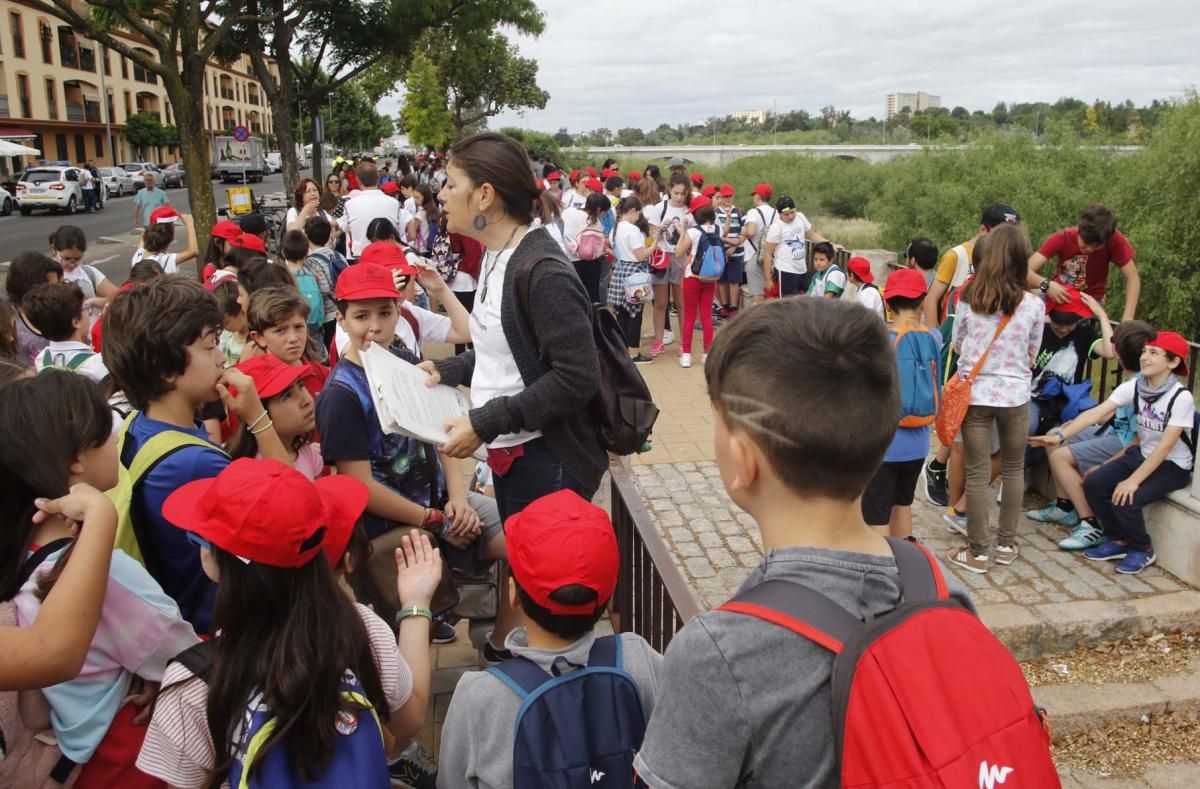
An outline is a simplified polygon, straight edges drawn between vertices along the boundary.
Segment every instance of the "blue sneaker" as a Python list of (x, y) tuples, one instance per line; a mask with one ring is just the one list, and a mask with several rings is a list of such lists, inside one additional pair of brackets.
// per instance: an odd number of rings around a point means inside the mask
[(1078, 523), (1074, 528), (1071, 535), (1059, 542), (1058, 547), (1065, 551), (1079, 551), (1096, 547), (1106, 542), (1103, 532), (1090, 522), (1085, 520)]
[(1083, 554), (1085, 558), (1095, 561), (1106, 561), (1120, 559), (1124, 559), (1129, 551), (1127, 546), (1112, 540), (1108, 540), (1094, 547), (1085, 550)]
[(1143, 570), (1156, 562), (1156, 554), (1152, 551), (1144, 551), (1128, 550), (1123, 560), (1118, 563), (1115, 569), (1119, 573), (1132, 575), (1140, 573)]
[(947, 523), (949, 531), (959, 534), (963, 536), (968, 536), (967, 524), (968, 520), (966, 514), (960, 513), (956, 510), (952, 508), (948, 508), (947, 512), (943, 516), (944, 521)]
[(1080, 518), (1077, 512), (1073, 510), (1069, 512), (1062, 510), (1055, 502), (1048, 506), (1037, 510), (1025, 511), (1025, 517), (1036, 522), (1054, 523), (1067, 528), (1073, 528), (1080, 523)]

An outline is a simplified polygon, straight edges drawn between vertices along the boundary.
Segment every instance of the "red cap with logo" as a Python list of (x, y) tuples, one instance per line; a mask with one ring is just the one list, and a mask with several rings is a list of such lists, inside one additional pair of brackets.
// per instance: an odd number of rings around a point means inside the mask
[(1073, 286), (1064, 286), (1068, 296), (1068, 301), (1060, 304), (1052, 299), (1046, 299), (1046, 313), (1057, 312), (1063, 312), (1075, 315), (1082, 319), (1093, 317), (1093, 313), (1083, 302), (1081, 292)]
[(220, 238), (227, 241), (231, 241), (242, 233), (239, 224), (231, 220), (221, 220), (214, 224), (211, 233), (212, 238)]
[[(590, 615), (601, 609), (612, 596), (617, 581), (619, 558), (615, 532), (607, 513), (571, 491), (564, 489), (536, 500), (505, 522), (505, 534), (508, 560), (517, 583), (533, 601), (555, 614), (572, 615)], [(567, 585), (581, 585), (597, 593), (594, 601), (579, 605), (568, 605), (556, 602), (549, 597), (553, 592)]]
[(381, 266), (397, 271), (405, 275), (412, 275), (416, 273), (416, 269), (409, 263), (402, 248), (392, 241), (377, 241), (365, 246), (358, 260), (359, 265), (367, 264)]
[(261, 237), (253, 234), (240, 233), (230, 241), (231, 246), (256, 251), (265, 255), (267, 251), (265, 243)]
[(149, 217), (149, 224), (170, 224), (175, 222), (179, 217), (178, 213), (172, 206), (162, 206), (153, 210)]
[(356, 301), (372, 299), (399, 299), (400, 295), (394, 283), (391, 270), (383, 266), (362, 264), (361, 260), (357, 264), (348, 266), (339, 276), (336, 284), (334, 297), (338, 301)]
[(233, 554), (244, 561), (282, 568), (297, 568), (305, 565), (320, 553), (326, 529), (332, 524), (340, 528), (357, 521), (367, 505), (368, 490), (361, 481), (346, 475), (333, 475), (313, 482), (287, 464), (274, 460), (240, 458), (231, 463), (215, 477), (193, 481), (175, 490), (163, 503), (163, 515), (170, 523), (198, 537), (202, 541)]
[(928, 290), (924, 276), (917, 269), (907, 268), (901, 268), (892, 272), (886, 280), (885, 291), (887, 297), (916, 298), (921, 298), (925, 296)]
[(861, 279), (865, 284), (872, 284), (874, 279), (869, 259), (859, 256), (855, 256), (850, 258), (847, 262), (847, 269)]
[(727, 198), (735, 196), (735, 191), (731, 184), (725, 183), (720, 186), (719, 192), (720, 196)]
[(1190, 348), (1188, 341), (1181, 335), (1175, 332), (1167, 331), (1160, 331), (1153, 340), (1147, 342), (1145, 346), (1158, 348), (1179, 358), (1181, 362), (1171, 371), (1176, 375), (1185, 377), (1188, 373), (1187, 360)]
[(307, 367), (289, 365), (272, 354), (264, 353), (250, 358), (237, 364), (236, 369), (240, 370), (252, 379), (259, 397), (263, 399), (274, 397), (285, 391), (305, 374)]
[(764, 183), (758, 183), (752, 191), (752, 195), (757, 195), (768, 200), (773, 196), (773, 188), (770, 184)]
[(704, 177), (702, 173), (698, 172), (693, 172), (690, 177), (693, 184), (699, 185), (704, 183)]
[(688, 209), (689, 213), (693, 213), (700, 208), (704, 206), (712, 205), (712, 201), (707, 196), (701, 195), (692, 198)]

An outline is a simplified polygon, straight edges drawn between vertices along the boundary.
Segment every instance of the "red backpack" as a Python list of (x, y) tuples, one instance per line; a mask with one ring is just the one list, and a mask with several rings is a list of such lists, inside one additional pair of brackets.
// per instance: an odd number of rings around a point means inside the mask
[(1050, 754), (1048, 728), (1016, 661), (976, 616), (950, 597), (938, 564), (922, 546), (889, 538), (899, 568), (903, 599), (895, 610), (865, 623), (816, 590), (789, 581), (769, 580), (734, 598), (719, 609), (753, 616), (796, 632), (835, 654), (831, 680), (833, 723), (842, 788), (867, 787), (1016, 789), (1058, 787), (1060, 782)]

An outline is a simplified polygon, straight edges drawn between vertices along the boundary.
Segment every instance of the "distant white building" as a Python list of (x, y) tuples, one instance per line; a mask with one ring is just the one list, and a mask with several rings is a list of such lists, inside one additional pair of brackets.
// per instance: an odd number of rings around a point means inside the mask
[(893, 93), (886, 96), (885, 119), (890, 120), (907, 107), (911, 114), (928, 109), (941, 107), (941, 97), (921, 92), (915, 93)]
[(735, 120), (741, 121), (747, 123), (759, 124), (760, 125), (765, 123), (768, 113), (766, 110), (749, 110), (745, 111), (739, 111), (731, 113), (730, 117)]

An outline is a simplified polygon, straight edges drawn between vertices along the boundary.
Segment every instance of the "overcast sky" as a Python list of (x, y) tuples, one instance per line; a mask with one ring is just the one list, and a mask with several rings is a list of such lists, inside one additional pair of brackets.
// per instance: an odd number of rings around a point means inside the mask
[[(565, 126), (573, 133), (605, 126), (614, 131), (631, 125), (649, 130), (661, 123), (698, 122), (740, 110), (805, 109), (813, 113), (829, 103), (860, 118), (883, 117), (887, 93), (924, 91), (941, 97), (943, 106), (989, 110), (999, 101), (1054, 101), (1063, 96), (1141, 103), (1177, 96), (1200, 83), (1200, 8), (1191, 0), (1027, 0), (1007, 3), (988, 0), (743, 0), (718, 3), (689, 0), (537, 0), (546, 17), (546, 32), (538, 39), (516, 38), (522, 55), (539, 61), (539, 84), (551, 94), (546, 110), (504, 114), (489, 121), (492, 128), (515, 125), (551, 132)], [(400, 95), (382, 101), (380, 110), (394, 113), (403, 101)]]

